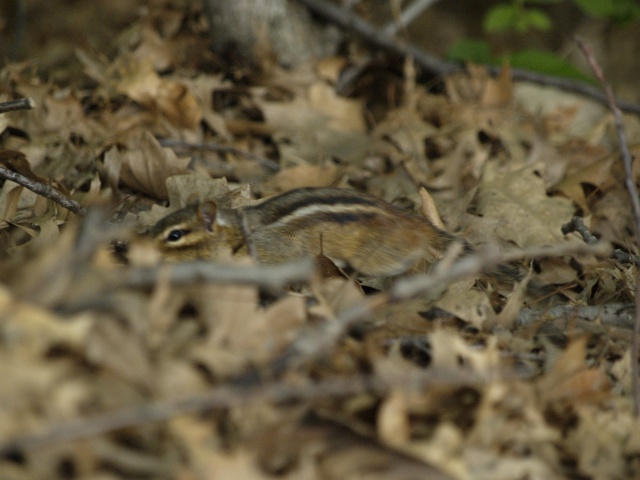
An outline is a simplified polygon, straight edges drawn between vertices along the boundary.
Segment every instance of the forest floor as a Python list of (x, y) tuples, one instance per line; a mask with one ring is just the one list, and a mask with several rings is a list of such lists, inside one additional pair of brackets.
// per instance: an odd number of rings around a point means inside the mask
[[(5, 180), (0, 196), (0, 479), (205, 479), (212, 478), (405, 479), (640, 478), (640, 424), (633, 413), (632, 344), (637, 265), (611, 257), (608, 245), (635, 253), (633, 219), (612, 118), (606, 107), (577, 95), (511, 80), (507, 66), (497, 78), (478, 68), (447, 77), (435, 91), (422, 84), (412, 61), (380, 60), (361, 72), (348, 97), (336, 94), (336, 83), (358, 58), (337, 55), (289, 71), (270, 63), (252, 70), (209, 52), (206, 20), (200, 7), (177, 8), (164, 1), (133, 8), (128, 2), (95, 2), (93, 9), (41, 14), (42, 32), (68, 32), (36, 53), (39, 39), (30, 35), (25, 50), (34, 56), (0, 70), (0, 100), (30, 97), (36, 108), (1, 115), (2, 143), (0, 165), (61, 193), (85, 208), (75, 214), (32, 190)], [(449, 257), (422, 275), (363, 282), (335, 274), (319, 278), (299, 264), (295, 273), (260, 269), (247, 259), (229, 258), (228, 272), (246, 277), (243, 282), (219, 282), (213, 265), (208, 275), (160, 263), (154, 246), (136, 239), (160, 218), (196, 199), (215, 199), (238, 207), (297, 187), (353, 187), (436, 221), (477, 248), (476, 262), (489, 263), (503, 252), (524, 251), (517, 263), (527, 277), (521, 282), (494, 282), (469, 264), (443, 268)], [(577, 214), (604, 247), (588, 247), (578, 233), (563, 234), (562, 228)], [(639, 154), (640, 124), (635, 116), (624, 117), (632, 153)], [(96, 25), (95, 36), (74, 35), (71, 25)], [(133, 244), (124, 263), (112, 245), (128, 240)], [(299, 276), (307, 280), (300, 289), (277, 286)]]

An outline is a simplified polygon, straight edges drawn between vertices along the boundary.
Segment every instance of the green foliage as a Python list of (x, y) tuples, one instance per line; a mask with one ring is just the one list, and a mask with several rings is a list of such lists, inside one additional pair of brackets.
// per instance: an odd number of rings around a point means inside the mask
[(621, 23), (628, 23), (640, 18), (640, 6), (636, 0), (571, 0), (577, 7), (587, 15), (598, 18), (611, 18)]
[(525, 69), (556, 76), (575, 79), (589, 83), (594, 83), (593, 79), (585, 74), (571, 63), (553, 53), (534, 49), (528, 49), (497, 57), (491, 55), (489, 42), (476, 39), (465, 39), (455, 44), (448, 52), (447, 59), (454, 61), (481, 64), (500, 65), (507, 63), (512, 67)]
[[(572, 3), (586, 15), (595, 18), (609, 18), (621, 24), (628, 23), (640, 19), (640, 0), (511, 0), (493, 6), (486, 13), (483, 20), (483, 28), (486, 33), (498, 33), (512, 31), (522, 34), (532, 31), (547, 31), (554, 27), (552, 20), (544, 10), (537, 8), (568, 1)], [(464, 39), (453, 46), (448, 53), (448, 59), (456, 61), (489, 64), (500, 64), (507, 61), (514, 67), (527, 69), (549, 74), (591, 82), (590, 78), (570, 63), (553, 53), (530, 49), (512, 53), (501, 57), (492, 57), (489, 43), (483, 40), (471, 39)]]
[(491, 55), (490, 45), (486, 41), (474, 39), (465, 39), (456, 43), (448, 52), (448, 59), (460, 62), (468, 62), (480, 64), (488, 64), (493, 63), (494, 60)]
[(551, 21), (547, 14), (543, 11), (538, 9), (524, 9), (514, 1), (514, 4), (503, 4), (497, 5), (491, 8), (484, 17), (483, 26), (485, 31), (491, 33), (505, 31), (512, 28), (519, 32), (523, 33), (531, 29), (544, 30), (548, 30), (551, 26)]
[[(551, 18), (542, 10), (530, 7), (533, 5), (544, 5), (559, 3), (564, 0), (513, 0), (509, 3), (500, 3), (490, 8), (485, 15), (483, 25), (485, 32), (490, 33), (502, 32), (513, 30), (522, 33), (532, 30), (540, 30), (545, 31), (550, 29), (552, 25)], [(621, 23), (630, 22), (640, 18), (640, 6), (637, 0), (565, 0), (571, 2), (585, 14), (595, 18), (611, 18)]]
[(594, 83), (594, 80), (572, 64), (557, 55), (553, 53), (534, 49), (527, 49), (510, 54), (503, 57), (503, 61), (508, 61), (512, 67), (526, 69), (560, 77), (571, 78), (589, 83)]

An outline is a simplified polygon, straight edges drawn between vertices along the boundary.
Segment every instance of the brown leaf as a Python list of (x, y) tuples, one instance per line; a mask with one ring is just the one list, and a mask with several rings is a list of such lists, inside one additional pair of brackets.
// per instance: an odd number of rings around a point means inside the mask
[(149, 388), (153, 383), (154, 375), (144, 347), (139, 338), (130, 331), (121, 326), (113, 318), (104, 318), (96, 322), (87, 343), (86, 350), (88, 360), (95, 364), (113, 372), (122, 379), (134, 383), (137, 387)]
[(377, 425), (378, 433), (381, 439), (386, 443), (392, 445), (404, 445), (410, 438), (410, 427), (409, 414), (406, 395), (400, 392), (394, 392), (385, 399), (378, 412)]
[(192, 129), (197, 127), (202, 118), (202, 113), (198, 103), (186, 86), (176, 81), (164, 81), (159, 85), (155, 98), (158, 108), (173, 125), (180, 128)]
[(537, 382), (539, 394), (547, 403), (567, 402), (574, 404), (598, 401), (608, 396), (610, 383), (605, 373), (599, 368), (589, 368), (586, 363), (586, 347), (587, 337), (572, 341), (569, 345), (555, 362), (550, 371)]
[(12, 150), (2, 149), (0, 152), (0, 164), (11, 170), (24, 176), (31, 180), (38, 182), (45, 183), (47, 182), (47, 178), (37, 174), (31, 170), (31, 166), (25, 155), (21, 152)]
[(258, 101), (266, 119), (266, 125), (278, 133), (279, 146), (284, 165), (299, 164), (301, 159), (314, 162), (318, 157), (337, 157), (347, 162), (360, 162), (369, 148), (369, 141), (365, 133), (365, 125), (360, 101), (339, 97), (331, 87), (322, 82), (316, 82), (308, 87), (306, 99), (299, 96), (290, 102), (274, 102)]
[[(105, 153), (105, 168), (111, 172), (111, 178), (118, 179), (133, 189), (159, 199), (168, 199), (166, 184), (167, 178), (173, 175), (185, 173), (190, 160), (186, 158), (178, 158), (170, 148), (162, 148), (150, 132), (144, 131), (142, 135), (135, 137), (128, 142), (128, 149), (121, 152), (114, 146)], [(115, 175), (119, 170), (119, 176)]]
[(538, 174), (538, 169), (544, 167), (540, 164), (527, 166), (511, 172), (502, 172), (496, 162), (490, 162), (486, 164), (481, 184), (477, 193), (477, 212), (482, 218), (470, 219), (478, 229), (490, 236), (492, 230), (503, 241), (511, 242), (522, 248), (536, 246), (552, 245), (563, 240), (564, 236), (561, 231), (562, 224), (568, 222), (574, 213), (574, 208), (569, 200), (559, 197), (549, 197), (546, 192), (544, 181)]
[(326, 187), (334, 185), (339, 177), (340, 173), (339, 169), (333, 165), (321, 166), (303, 164), (301, 165), (287, 168), (277, 173), (264, 182), (261, 192), (265, 195), (269, 195), (281, 193), (295, 188), (308, 187)]
[(466, 280), (457, 282), (449, 286), (442, 297), (436, 302), (436, 306), (452, 314), (479, 329), (483, 328), (485, 322), (494, 320), (495, 315), (493, 312), (490, 301), (486, 293), (474, 288), (475, 284), (475, 278), (470, 278)]
[(258, 308), (257, 288), (232, 285), (202, 287), (198, 296), (198, 307), (203, 317), (210, 323), (210, 331), (205, 343), (193, 349), (194, 358), (196, 358), (217, 374), (228, 375), (236, 373), (248, 363), (261, 364), (276, 355), (292, 339), (294, 334), (307, 317), (304, 307), (304, 297), (285, 297), (265, 310)]
[(510, 70), (509, 66), (503, 66), (497, 78), (492, 78), (483, 66), (468, 65), (467, 68), (468, 73), (451, 75), (445, 79), (445, 84), (447, 88), (447, 92), (453, 103), (460, 103), (471, 102), (478, 103), (484, 106), (503, 106), (508, 105), (511, 100), (512, 94), (512, 84)]
[(566, 177), (559, 183), (555, 186), (555, 190), (562, 193), (573, 201), (587, 214), (590, 210), (589, 205), (585, 196), (584, 185), (587, 184), (602, 190), (606, 183), (613, 180), (610, 174), (612, 165), (617, 159), (615, 155), (607, 155), (607, 156), (590, 164), (590, 165), (579, 170), (572, 175)]

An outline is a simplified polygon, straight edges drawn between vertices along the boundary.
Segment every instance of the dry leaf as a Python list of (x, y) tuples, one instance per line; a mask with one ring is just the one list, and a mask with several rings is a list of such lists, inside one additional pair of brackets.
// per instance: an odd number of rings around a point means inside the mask
[(563, 198), (547, 196), (543, 180), (537, 173), (541, 165), (532, 165), (510, 172), (502, 172), (494, 162), (488, 162), (477, 195), (476, 211), (483, 218), (474, 220), (474, 228), (484, 231), (483, 237), (490, 238), (494, 235), (504, 241), (513, 243), (521, 248), (552, 245), (562, 241), (564, 236), (561, 231), (561, 226), (570, 220), (574, 212), (571, 202)]
[(168, 177), (186, 172), (186, 168), (190, 160), (187, 158), (179, 159), (171, 149), (161, 147), (157, 140), (148, 132), (146, 131), (141, 135), (130, 140), (128, 149), (121, 152), (114, 146), (105, 153), (105, 167), (112, 172), (112, 178), (120, 180), (128, 186), (133, 189), (159, 199), (168, 199), (166, 181)]
[(587, 339), (583, 337), (572, 342), (555, 362), (550, 371), (537, 382), (539, 394), (548, 403), (561, 402), (567, 402), (574, 404), (585, 402), (590, 402), (596, 399), (602, 399), (608, 396), (610, 385), (608, 378), (601, 370), (588, 368), (586, 364), (586, 345)]
[(454, 315), (464, 321), (469, 323), (479, 329), (483, 329), (484, 323), (494, 318), (493, 310), (490, 303), (489, 299), (485, 293), (475, 288), (475, 279), (471, 278), (470, 279), (458, 282), (449, 286), (442, 297), (436, 302), (436, 306)]
[(285, 169), (272, 176), (264, 184), (262, 193), (266, 195), (271, 195), (285, 192), (296, 188), (307, 187), (325, 187), (334, 186), (340, 175), (340, 170), (333, 165), (323, 166), (316, 166), (306, 164)]

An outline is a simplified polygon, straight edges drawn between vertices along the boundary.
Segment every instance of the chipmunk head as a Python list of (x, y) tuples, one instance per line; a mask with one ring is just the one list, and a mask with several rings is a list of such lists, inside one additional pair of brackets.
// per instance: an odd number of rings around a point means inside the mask
[(170, 214), (160, 220), (152, 227), (150, 234), (155, 244), (165, 259), (174, 261), (179, 260), (202, 259), (211, 258), (215, 255), (217, 246), (220, 242), (218, 229), (216, 223), (217, 205), (212, 201), (206, 201), (199, 204), (184, 208)]

